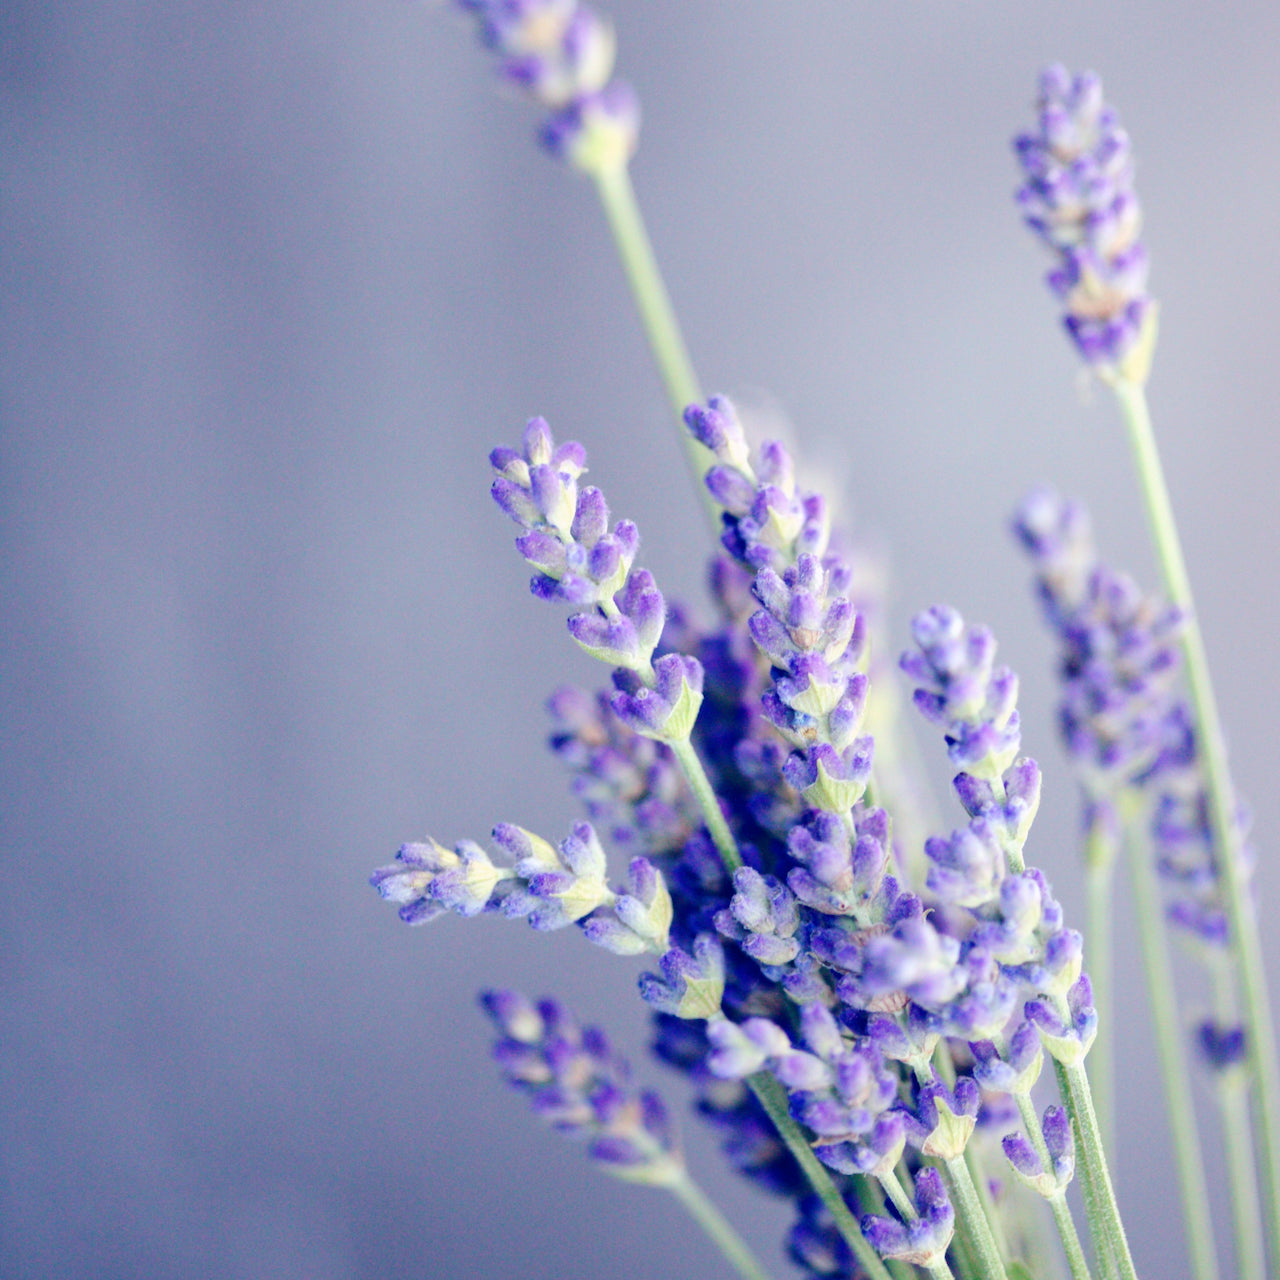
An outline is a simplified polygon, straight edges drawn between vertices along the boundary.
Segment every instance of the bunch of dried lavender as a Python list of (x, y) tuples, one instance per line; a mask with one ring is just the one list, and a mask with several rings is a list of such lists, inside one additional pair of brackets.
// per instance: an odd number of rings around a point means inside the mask
[[(510, 823), (494, 828), (497, 861), (476, 842), (407, 844), (371, 881), (407, 923), (497, 911), (545, 931), (573, 925), (610, 952), (658, 958), (638, 984), (654, 1015), (656, 1055), (689, 1075), (732, 1163), (796, 1207), (790, 1255), (811, 1276), (1016, 1280), (1059, 1273), (1136, 1280), (1085, 1063), (1100, 1027), (1081, 934), (1068, 926), (1046, 878), (1025, 859), (1042, 788), (1039, 766), (1022, 754), (1016, 675), (995, 663), (995, 638), (945, 606), (918, 614), (902, 668), (915, 684), (915, 706), (943, 735), (965, 824), (909, 850), (893, 833), (922, 821), (904, 794), (877, 770), (877, 734), (867, 717), (874, 668), (865, 602), (855, 598), (856, 566), (822, 496), (799, 485), (792, 456), (777, 442), (751, 448), (730, 402), (701, 396), (626, 175), (639, 121), (634, 96), (612, 78), (614, 42), (607, 24), (576, 0), (464, 0), (507, 79), (549, 110), (542, 141), (596, 183), (721, 545), (710, 570), (717, 620), (701, 628), (668, 603), (638, 559), (637, 526), (611, 518), (601, 490), (580, 484), (586, 451), (532, 418), (518, 447), (494, 449), (492, 497), (515, 524), (535, 597), (568, 605), (572, 640), (613, 669), (611, 692), (557, 691), (553, 743), (588, 814), (558, 847)], [(1250, 1080), (1270, 1169), (1273, 1056), (1238, 822), (1194, 621), (1140, 396), (1155, 340), (1128, 146), (1094, 79), (1053, 69), (1042, 78), (1040, 133), (1018, 139), (1027, 220), (1058, 257), (1050, 278), (1077, 348), (1119, 393), (1138, 442), (1173, 608), (1161, 611), (1095, 563), (1076, 509), (1041, 494), (1024, 508), (1017, 528), (1039, 565), (1042, 598), (1064, 642), (1062, 722), (1078, 771), (1095, 850), (1129, 821), (1140, 795), (1165, 879), (1177, 888), (1171, 918), (1225, 955), (1222, 1006), (1200, 1036), (1222, 1079)], [(673, 1190), (742, 1277), (766, 1273), (685, 1171), (664, 1107), (633, 1083), (601, 1032), (581, 1029), (558, 1004), (504, 993), (486, 995), (504, 1073), (556, 1127), (588, 1137), (592, 1158), (610, 1173)], [(1261, 1263), (1261, 1231), (1245, 1210), (1236, 1233), (1242, 1275)], [(1060, 1099), (1040, 1113), (1032, 1095), (1048, 1055)], [(1034, 1224), (1041, 1201), (1055, 1220), (1062, 1253), (1040, 1247)], [(1092, 1268), (1066, 1194), (1078, 1166)], [(599, 830), (631, 858), (624, 879), (611, 881)], [(1177, 701), (1172, 644), (1182, 644), (1193, 710)], [(1201, 1277), (1213, 1274), (1211, 1236), (1189, 1231)], [(1198, 1167), (1195, 1141), (1179, 1148), (1188, 1195)], [(1245, 1013), (1234, 1015), (1236, 974)]]

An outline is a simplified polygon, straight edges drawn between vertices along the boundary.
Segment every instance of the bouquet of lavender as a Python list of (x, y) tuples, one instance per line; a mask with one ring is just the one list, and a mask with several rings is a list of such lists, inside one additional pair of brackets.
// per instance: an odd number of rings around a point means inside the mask
[[(1016, 673), (999, 663), (994, 635), (944, 604), (918, 612), (898, 666), (864, 555), (779, 442), (753, 442), (732, 403), (701, 391), (642, 223), (628, 168), (640, 128), (636, 97), (613, 76), (614, 38), (606, 21), (576, 0), (463, 0), (508, 82), (541, 106), (545, 147), (593, 182), (609, 221), (714, 534), (707, 541), (715, 619), (696, 623), (641, 565), (638, 526), (612, 516), (602, 489), (583, 482), (587, 452), (533, 417), (514, 443), (492, 450), (492, 499), (513, 524), (536, 598), (567, 610), (570, 639), (612, 671), (607, 689), (554, 692), (552, 743), (584, 812), (558, 843), (505, 821), (482, 843), (407, 842), (371, 882), (407, 924), (493, 912), (549, 932), (571, 926), (617, 957), (647, 957), (638, 992), (651, 1009), (655, 1056), (688, 1076), (733, 1165), (794, 1207), (788, 1253), (806, 1276), (1135, 1280), (1143, 1261), (1131, 1255), (1112, 1169), (1111, 912), (1114, 867), (1124, 858), (1133, 884), (1181, 1195), (1180, 1221), (1196, 1280), (1221, 1274), (1203, 1167), (1167, 932), (1186, 938), (1210, 974), (1217, 1003), (1190, 1036), (1218, 1095), (1231, 1178), (1233, 1274), (1257, 1280), (1280, 1269), (1280, 1087), (1250, 877), (1247, 810), (1231, 784), (1202, 639), (1144, 396), (1157, 338), (1128, 139), (1094, 76), (1050, 68), (1040, 78), (1036, 127), (1015, 141), (1023, 218), (1053, 260), (1048, 280), (1082, 361), (1115, 393), (1132, 442), (1163, 582), (1153, 594), (1098, 559), (1084, 507), (1044, 489), (1027, 496), (1012, 521), (1060, 650), (1060, 725), (1080, 797), (1088, 919), (1070, 922), (1033, 857), (1042, 771), (1023, 751)], [(554, 1128), (581, 1138), (602, 1172), (672, 1192), (743, 1278), (771, 1274), (689, 1174), (668, 1106), (639, 1084), (602, 1029), (583, 1025), (557, 1000), (504, 990), (482, 993), (502, 1074)], [(951, 816), (937, 829), (902, 746), (910, 714), (934, 733), (953, 773)], [(894, 691), (904, 676), (915, 712)]]

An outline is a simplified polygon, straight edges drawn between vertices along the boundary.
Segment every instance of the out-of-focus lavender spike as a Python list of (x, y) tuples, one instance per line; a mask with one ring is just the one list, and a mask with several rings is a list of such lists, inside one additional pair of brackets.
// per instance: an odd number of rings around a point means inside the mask
[(1026, 222), (1056, 257), (1046, 282), (1062, 302), (1066, 328), (1082, 357), (1092, 365), (1117, 366), (1145, 342), (1152, 342), (1155, 305), (1147, 292), (1147, 254), (1138, 237), (1142, 220), (1134, 187), (1129, 138), (1112, 109), (1105, 104), (1097, 76), (1089, 72), (1073, 76), (1057, 65), (1041, 74), (1038, 131), (1017, 136), (1013, 145), (1025, 180), (1016, 197)]
[(623, 854), (637, 853), (660, 858), (676, 854), (701, 823), (697, 808), (668, 746), (637, 734), (613, 713), (608, 695), (563, 686), (547, 703), (556, 726), (550, 741), (552, 750), (571, 772), (573, 790), (585, 806), (587, 816)]
[(658, 1186), (671, 1186), (683, 1177), (683, 1161), (667, 1110), (657, 1094), (635, 1088), (627, 1061), (615, 1052), (602, 1032), (592, 1027), (581, 1028), (565, 1007), (550, 999), (534, 1002), (513, 991), (488, 991), (480, 999), (500, 1035), (493, 1054), (509, 1085), (528, 1096), (532, 1110), (558, 1131), (588, 1141), (588, 1154), (603, 1170), (624, 1180)]
[(588, 173), (626, 164), (635, 149), (640, 122), (638, 101), (629, 86), (612, 78), (616, 49), (613, 28), (590, 7), (574, 0), (457, 0), (458, 6), (477, 18), (483, 42), (497, 55), (500, 78), (549, 111), (541, 130), (542, 143), (553, 153)]

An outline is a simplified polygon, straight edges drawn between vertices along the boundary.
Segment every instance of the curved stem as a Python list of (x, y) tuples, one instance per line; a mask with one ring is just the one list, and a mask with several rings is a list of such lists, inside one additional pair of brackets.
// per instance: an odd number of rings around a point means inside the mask
[(689, 738), (667, 741), (694, 795), (709, 833), (726, 869), (730, 874), (742, 867), (743, 863), (734, 838), (697, 752)]
[(646, 229), (626, 165), (604, 167), (592, 175), (654, 359), (675, 416), (688, 467), (716, 533), (720, 527), (720, 514), (701, 480), (714, 462), (714, 456), (695, 440), (683, 425), (684, 408), (703, 399), (698, 380)]
[(742, 1280), (769, 1280), (768, 1274), (731, 1224), (688, 1174), (685, 1173), (668, 1187), (720, 1251)]
[[(1139, 934), (1144, 960), (1153, 1021), (1178, 1172), (1185, 1234), (1196, 1280), (1218, 1280), (1216, 1252), (1209, 1210), (1209, 1197), (1188, 1071), (1187, 1057), (1174, 997), (1173, 974), (1159, 901), (1151, 848), (1136, 837), (1135, 820), (1140, 814), (1134, 812), (1125, 814), (1126, 844)], [(1256, 1205), (1256, 1189), (1250, 1188), (1250, 1197)]]
[(860, 1225), (848, 1207), (826, 1168), (817, 1158), (790, 1112), (784, 1090), (776, 1078), (767, 1072), (760, 1072), (747, 1079), (747, 1083), (805, 1175), (811, 1186), (832, 1216), (837, 1230), (871, 1280), (892, 1280), (883, 1261), (862, 1234)]
[(1255, 1086), (1253, 1129), (1266, 1182), (1268, 1227), (1273, 1267), (1280, 1267), (1280, 1071), (1256, 918), (1252, 906), (1222, 732), (1199, 621), (1143, 386), (1119, 375), (1111, 380), (1129, 433), (1152, 534), (1170, 602), (1187, 616), (1180, 641), (1198, 733), (1198, 748), (1205, 775), (1213, 843), (1224, 892), (1247, 1029), (1246, 1044), (1250, 1072)]

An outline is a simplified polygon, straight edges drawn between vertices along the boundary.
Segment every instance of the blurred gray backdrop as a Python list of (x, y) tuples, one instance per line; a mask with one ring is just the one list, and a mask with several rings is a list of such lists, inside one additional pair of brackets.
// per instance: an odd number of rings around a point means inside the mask
[[(567, 643), (562, 612), (530, 599), (509, 524), (488, 501), (485, 453), (536, 412), (590, 447), (593, 478), (646, 535), (645, 558), (671, 594), (699, 601), (706, 544), (667, 413), (590, 188), (537, 152), (532, 111), (495, 91), (487, 55), (447, 7), (402, 3), (9, 2), (0, 16), (0, 481), (3, 836), (0, 1271), (4, 1277), (557, 1277), (724, 1276), (724, 1267), (661, 1195), (604, 1180), (497, 1085), (473, 992), (494, 983), (565, 995), (641, 1060), (647, 1033), (632, 962), (496, 919), (405, 929), (365, 882), (405, 838), (482, 836), (501, 818), (559, 837), (577, 814), (543, 742), (543, 699), (557, 683), (605, 676)], [(1083, 388), (1041, 279), (1046, 264), (1014, 214), (1010, 135), (1029, 120), (1037, 69), (1050, 59), (1098, 69), (1134, 138), (1163, 330), (1152, 394), (1242, 789), (1254, 801), (1263, 902), (1280, 903), (1278, 416), (1275, 304), (1280, 292), (1280, 8), (1273, 3), (749, 3), (613, 0), (622, 72), (641, 93), (646, 121), (633, 173), (704, 383), (792, 421), (795, 439), (858, 530), (890, 557), (897, 640), (913, 610), (942, 599), (993, 625), (1024, 680), (1027, 745), (1050, 775), (1032, 852), (1079, 921), (1075, 797), (1053, 735), (1050, 653), (1006, 519), (1027, 487), (1046, 480), (1089, 501), (1106, 555), (1152, 582), (1152, 566), (1117, 416), (1106, 394)], [(1117, 1177), (1143, 1275), (1186, 1276), (1141, 991), (1120, 992), (1121, 1110)], [(781, 1277), (785, 1211), (721, 1168), (712, 1140), (689, 1118), (689, 1161)], [(642, 1075), (685, 1098), (661, 1067), (642, 1062)]]

